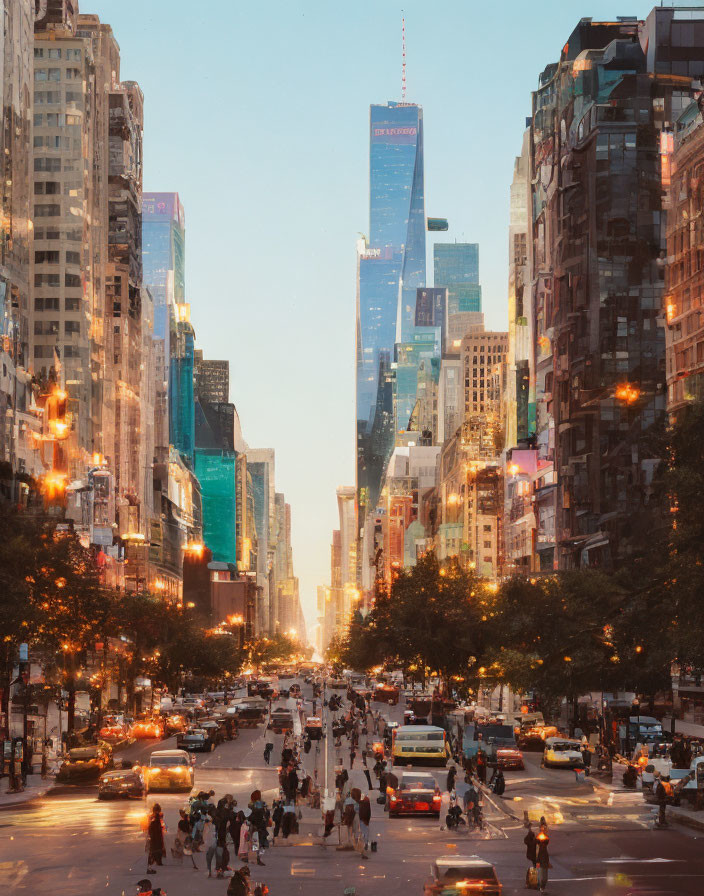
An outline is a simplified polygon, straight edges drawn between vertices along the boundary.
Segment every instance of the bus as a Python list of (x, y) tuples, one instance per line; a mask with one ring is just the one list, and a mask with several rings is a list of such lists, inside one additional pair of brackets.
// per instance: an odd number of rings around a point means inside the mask
[(392, 736), (392, 759), (394, 765), (407, 764), (436, 764), (444, 766), (451, 753), (445, 730), (439, 727), (428, 725), (413, 725), (400, 727), (394, 730)]

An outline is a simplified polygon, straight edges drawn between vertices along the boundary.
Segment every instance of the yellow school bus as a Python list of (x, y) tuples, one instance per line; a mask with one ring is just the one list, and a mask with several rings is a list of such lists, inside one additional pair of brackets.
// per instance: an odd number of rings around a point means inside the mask
[(436, 764), (444, 766), (451, 753), (444, 729), (429, 725), (408, 725), (394, 729), (392, 737), (392, 757), (394, 765), (407, 764)]

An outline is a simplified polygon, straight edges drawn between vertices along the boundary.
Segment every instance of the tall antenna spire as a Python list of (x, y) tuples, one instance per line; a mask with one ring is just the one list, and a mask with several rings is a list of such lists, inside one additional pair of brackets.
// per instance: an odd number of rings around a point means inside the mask
[(401, 82), (402, 90), (402, 102), (405, 102), (406, 98), (406, 53), (405, 30), (405, 18), (402, 10), (402, 78)]

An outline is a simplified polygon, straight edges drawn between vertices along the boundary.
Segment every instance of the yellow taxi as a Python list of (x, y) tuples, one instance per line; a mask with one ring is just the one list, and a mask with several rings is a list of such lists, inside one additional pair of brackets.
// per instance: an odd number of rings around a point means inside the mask
[(148, 767), (144, 769), (144, 778), (149, 791), (177, 791), (190, 792), (194, 785), (195, 774), (194, 770), (195, 758), (190, 757), (186, 750), (169, 750), (155, 751), (151, 753)]

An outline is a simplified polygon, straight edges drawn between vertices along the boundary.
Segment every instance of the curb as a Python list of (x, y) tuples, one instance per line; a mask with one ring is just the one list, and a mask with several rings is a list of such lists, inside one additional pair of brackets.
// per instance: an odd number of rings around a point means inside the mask
[(44, 797), (54, 786), (54, 780), (41, 789), (29, 791), (25, 790), (14, 794), (4, 794), (2, 796), (17, 797), (8, 801), (4, 801), (0, 796), (0, 812), (4, 811), (8, 811), (20, 806), (24, 805), (34, 800)]
[(668, 807), (667, 814), (669, 820), (681, 825), (700, 831), (704, 831), (704, 817), (700, 818), (696, 818), (678, 812)]

